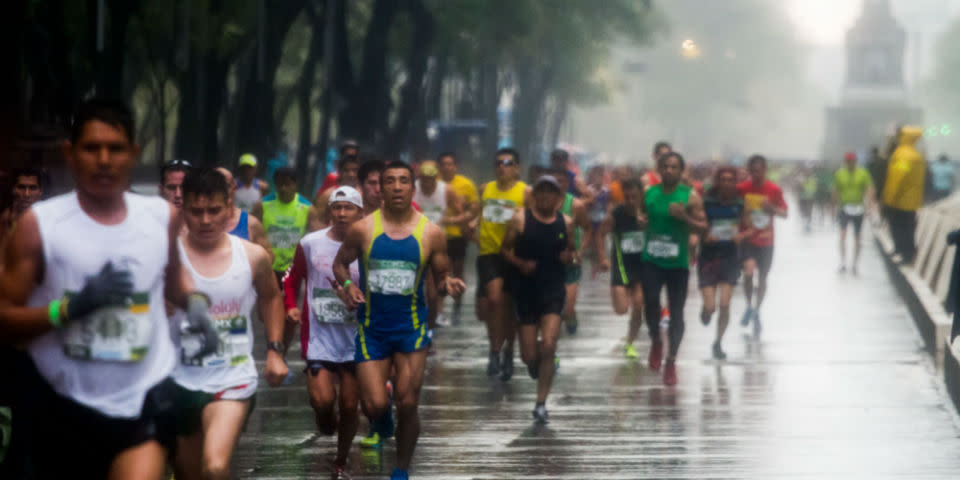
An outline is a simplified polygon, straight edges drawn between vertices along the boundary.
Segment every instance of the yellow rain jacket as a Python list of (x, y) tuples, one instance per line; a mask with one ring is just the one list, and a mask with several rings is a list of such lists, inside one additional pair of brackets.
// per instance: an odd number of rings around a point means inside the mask
[(923, 133), (923, 129), (919, 127), (907, 126), (902, 128), (897, 147), (890, 157), (886, 180), (883, 192), (883, 204), (896, 209), (907, 211), (916, 211), (922, 206), (924, 194), (925, 166), (924, 158), (915, 148), (915, 144)]

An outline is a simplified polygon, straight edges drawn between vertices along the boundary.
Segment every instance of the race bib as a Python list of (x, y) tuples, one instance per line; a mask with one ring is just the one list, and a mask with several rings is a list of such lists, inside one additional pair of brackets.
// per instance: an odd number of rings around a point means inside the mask
[(628, 231), (630, 232), (625, 232), (620, 235), (620, 248), (622, 253), (627, 254), (635, 254), (643, 252), (645, 244), (645, 231)]
[(193, 332), (185, 321), (181, 327), (181, 364), (189, 366), (210, 367), (235, 366), (243, 364), (250, 360), (250, 345), (247, 333), (248, 321), (246, 316), (233, 316), (215, 320), (215, 324), (219, 337), (219, 342), (216, 352), (197, 358), (196, 357), (202, 346), (202, 335)]
[(435, 224), (439, 225), (443, 217), (443, 209), (439, 207), (429, 207), (431, 208), (424, 209), (422, 213), (426, 216), (429, 221)]
[(752, 210), (750, 213), (751, 221), (753, 225), (756, 229), (764, 229), (768, 228), (771, 224), (772, 219), (771, 215), (766, 212), (762, 210)]
[(738, 231), (738, 223), (736, 220), (728, 219), (719, 219), (711, 222), (710, 230), (710, 234), (716, 241), (732, 241), (734, 238)]
[(413, 295), (417, 271), (417, 265), (411, 262), (399, 260), (390, 260), (370, 259), (367, 283), (371, 293), (375, 293), (387, 295)]
[(863, 204), (845, 204), (842, 208), (844, 213), (848, 216), (862, 216), (865, 212), (865, 208)]
[(514, 214), (515, 203), (509, 200), (493, 199), (487, 199), (484, 204), (482, 215), (484, 221), (499, 224), (504, 224), (508, 223)]
[(333, 290), (314, 287), (310, 302), (310, 306), (316, 320), (320, 323), (355, 323), (356, 319), (355, 312), (348, 311), (346, 307), (337, 296)]
[(648, 240), (647, 247), (647, 254), (654, 258), (665, 259), (671, 259), (679, 257), (679, 252), (680, 248), (678, 243), (668, 236), (658, 236)]
[(295, 248), (300, 239), (300, 229), (292, 225), (270, 225), (267, 229), (267, 236), (271, 246), (274, 248), (285, 249)]
[(599, 223), (603, 221), (606, 216), (606, 212), (604, 208), (592, 208), (589, 213), (589, 218), (591, 222), (595, 223)]
[[(149, 293), (140, 292), (132, 295), (125, 306), (101, 308), (83, 318), (78, 319), (65, 328), (62, 333), (63, 348), (66, 355), (81, 360), (93, 360), (119, 362), (137, 362), (142, 360), (149, 350), (153, 334), (153, 326), (149, 308)], [(67, 292), (67, 298), (76, 293)]]

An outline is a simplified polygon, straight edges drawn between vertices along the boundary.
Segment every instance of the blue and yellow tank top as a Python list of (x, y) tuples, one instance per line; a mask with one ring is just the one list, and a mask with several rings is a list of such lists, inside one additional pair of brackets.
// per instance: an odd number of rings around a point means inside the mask
[(360, 267), (360, 287), (365, 296), (361, 322), (364, 328), (379, 332), (400, 332), (418, 330), (427, 323), (426, 299), (423, 285), (424, 269), (426, 262), (423, 240), (424, 231), (428, 221), (422, 214), (411, 235), (401, 240), (393, 240), (384, 232), (381, 211), (373, 212), (373, 229), (372, 240), (365, 250)]

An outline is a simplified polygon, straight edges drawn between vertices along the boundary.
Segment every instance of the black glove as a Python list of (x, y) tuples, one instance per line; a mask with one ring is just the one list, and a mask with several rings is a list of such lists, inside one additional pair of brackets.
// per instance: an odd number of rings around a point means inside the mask
[(124, 305), (133, 293), (132, 274), (128, 271), (115, 270), (111, 262), (107, 262), (98, 274), (87, 278), (86, 282), (80, 292), (70, 297), (67, 303), (67, 318), (72, 319), (77, 319), (87, 315), (100, 308), (111, 306), (119, 306)]
[(215, 322), (209, 312), (210, 301), (205, 295), (194, 293), (188, 296), (187, 301), (186, 316), (191, 331), (199, 333), (202, 337), (202, 343), (200, 351), (193, 358), (198, 359), (216, 352), (220, 343), (219, 335), (215, 327)]

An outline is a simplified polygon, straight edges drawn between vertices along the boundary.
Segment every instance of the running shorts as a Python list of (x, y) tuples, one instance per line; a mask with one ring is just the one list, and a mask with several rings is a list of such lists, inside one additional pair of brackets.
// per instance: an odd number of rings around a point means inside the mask
[(29, 463), (36, 478), (101, 478), (107, 478), (113, 460), (124, 451), (150, 441), (156, 441), (171, 452), (175, 446), (176, 428), (175, 383), (169, 378), (148, 391), (139, 418), (128, 419), (110, 417), (55, 392), (33, 369), (36, 378), (21, 387), (30, 389), (31, 427), (29, 434)]
[(544, 315), (553, 314), (560, 315), (564, 309), (566, 293), (563, 285), (545, 289), (539, 292), (526, 292), (516, 295), (514, 301), (517, 317), (521, 325), (535, 325), (539, 323)]
[(565, 269), (565, 284), (567, 285), (574, 284), (580, 281), (582, 274), (582, 265), (568, 265)]
[(772, 265), (774, 250), (774, 246), (760, 246), (754, 245), (748, 242), (743, 242), (740, 247), (740, 251), (741, 263), (749, 259), (754, 259), (761, 274), (765, 274), (770, 271)]
[(864, 215), (850, 215), (846, 213), (841, 209), (838, 213), (838, 221), (841, 228), (846, 228), (848, 224), (852, 223), (855, 232), (858, 236), (861, 231), (864, 218)]
[(611, 286), (621, 286), (630, 287), (641, 284), (643, 275), (644, 263), (639, 255), (631, 257), (624, 257), (622, 261), (618, 260), (614, 251), (613, 254), (610, 274), (611, 280)]
[(701, 257), (697, 265), (699, 284), (699, 288), (712, 287), (720, 284), (737, 285), (739, 278), (742, 264), (739, 260), (736, 255), (726, 255), (708, 259)]
[(468, 242), (466, 238), (461, 236), (462, 237), (451, 237), (447, 238), (447, 252), (448, 256), (451, 260), (456, 259), (464, 259), (466, 256)]
[(355, 359), (357, 363), (389, 358), (395, 353), (410, 353), (428, 348), (431, 343), (431, 338), (428, 334), (428, 327), (424, 321), (417, 329), (412, 329), (395, 332), (380, 332), (359, 326), (356, 338)]
[(175, 389), (175, 398), (177, 410), (177, 436), (190, 436), (200, 431), (202, 427), (202, 414), (205, 407), (215, 401), (224, 400), (249, 401), (242, 431), (246, 429), (246, 425), (257, 401), (255, 395), (257, 388), (257, 383), (253, 382), (249, 384), (240, 385), (215, 393), (190, 390), (179, 385)]
[(486, 286), (492, 281), (498, 278), (504, 278), (506, 271), (506, 265), (504, 260), (501, 255), (497, 254), (478, 255), (476, 263), (477, 269), (477, 292), (484, 292), (479, 295), (484, 298), (486, 290)]
[(304, 373), (309, 373), (311, 377), (316, 377), (321, 370), (327, 370), (333, 373), (338, 373), (342, 372), (355, 373), (356, 367), (355, 362), (343, 362), (341, 363), (322, 360), (306, 360), (306, 366), (304, 369)]

